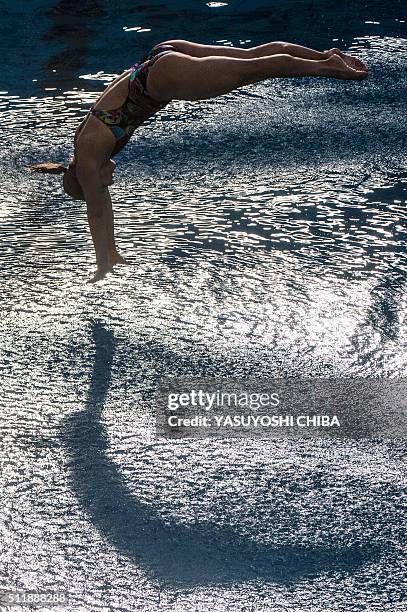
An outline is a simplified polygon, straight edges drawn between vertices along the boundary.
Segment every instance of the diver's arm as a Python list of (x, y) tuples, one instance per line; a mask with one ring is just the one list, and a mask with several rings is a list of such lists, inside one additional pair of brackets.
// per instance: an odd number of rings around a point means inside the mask
[(87, 205), (87, 211), (88, 221), (96, 254), (97, 270), (93, 281), (101, 279), (110, 271), (114, 265), (127, 262), (118, 254), (115, 244), (114, 231), (114, 221), (111, 198), (106, 183), (102, 180), (103, 166), (114, 148), (115, 140), (113, 134), (94, 117), (90, 116), (84, 129), (77, 140), (75, 149), (76, 177), (81, 186)]
[(108, 256), (109, 262), (112, 266), (119, 263), (126, 263), (126, 260), (118, 253), (117, 248), (115, 243), (114, 226), (114, 218), (111, 199), (109, 191), (107, 187), (105, 188), (106, 196), (107, 206), (104, 210), (105, 216), (105, 221), (107, 234), (108, 252)]
[(106, 221), (107, 212), (111, 204), (108, 190), (103, 185), (97, 170), (87, 167), (77, 167), (77, 177), (84, 194), (87, 206), (87, 217), (96, 255), (97, 270), (92, 280), (96, 281), (101, 279), (112, 269), (109, 260), (109, 249), (110, 239), (108, 232)]

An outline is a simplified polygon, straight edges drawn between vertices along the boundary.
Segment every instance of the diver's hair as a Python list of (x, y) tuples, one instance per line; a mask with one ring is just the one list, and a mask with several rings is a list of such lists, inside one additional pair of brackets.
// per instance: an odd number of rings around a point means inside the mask
[(27, 167), (32, 172), (41, 173), (58, 174), (62, 174), (67, 172), (68, 168), (60, 163), (55, 163), (49, 162), (47, 163), (35, 164)]
[(73, 157), (69, 162), (68, 167), (60, 163), (51, 163), (53, 162), (37, 164), (28, 166), (29, 171), (37, 173), (62, 174), (62, 183), (65, 193), (74, 199), (85, 200), (85, 197), (81, 186), (77, 179), (75, 169), (75, 158)]

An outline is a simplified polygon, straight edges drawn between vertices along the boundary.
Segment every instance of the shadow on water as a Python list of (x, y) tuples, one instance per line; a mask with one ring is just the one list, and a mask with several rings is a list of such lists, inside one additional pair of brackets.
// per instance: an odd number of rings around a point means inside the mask
[[(383, 274), (370, 292), (371, 304), (362, 326), (372, 332), (367, 334), (358, 327), (351, 339), (352, 352), (357, 358), (359, 365), (370, 367), (372, 363), (376, 363), (376, 368), (384, 366), (386, 359), (383, 351), (389, 343), (396, 342), (401, 338), (400, 329), (400, 304), (405, 291), (407, 276), (401, 264), (399, 269), (394, 269)], [(373, 332), (379, 335), (381, 347), (380, 351), (368, 342)]]
[[(362, 564), (375, 558), (380, 552), (369, 546), (334, 547), (288, 546), (277, 547), (248, 540), (232, 530), (209, 523), (195, 524), (188, 526), (163, 521), (154, 509), (138, 501), (136, 495), (129, 490), (117, 468), (107, 455), (108, 439), (101, 421), (101, 414), (111, 382), (111, 370), (117, 342), (112, 332), (106, 330), (99, 322), (93, 322), (92, 327), (95, 354), (91, 381), (85, 410), (69, 416), (64, 422), (62, 436), (71, 458), (71, 483), (75, 493), (90, 519), (100, 532), (116, 549), (147, 569), (157, 579), (164, 584), (190, 586), (260, 578), (289, 585), (307, 576), (314, 576), (327, 571), (352, 572)], [(158, 346), (154, 350), (163, 358), (165, 351)]]
[[(397, 222), (400, 227), (396, 234), (394, 229), (395, 243), (391, 249), (392, 253), (397, 256), (397, 261), (381, 275), (370, 291), (371, 301), (363, 326), (371, 329), (379, 334), (382, 345), (391, 342), (395, 342), (400, 337), (400, 306), (405, 290), (407, 279), (404, 260), (405, 254), (405, 243), (407, 235), (406, 215), (397, 217)], [(371, 196), (374, 202), (378, 201), (391, 203), (397, 198), (400, 202), (406, 198), (406, 176), (403, 172), (396, 178), (400, 179), (390, 188), (378, 188), (374, 190)], [(364, 365), (371, 362), (372, 356), (371, 351), (362, 352), (360, 342), (360, 332), (359, 328), (351, 340), (354, 351), (358, 356), (359, 362)], [(389, 245), (383, 245), (384, 253), (389, 253)]]
[[(40, 84), (45, 87), (55, 86), (56, 81), (72, 85), (78, 78), (78, 72), (85, 64), (92, 44), (98, 36), (94, 29), (94, 24), (105, 16), (105, 11), (101, 3), (97, 0), (61, 0), (47, 10), (47, 15), (51, 22), (51, 26), (43, 36), (42, 40), (47, 43), (63, 45), (63, 50), (48, 57), (43, 63), (45, 77)], [(57, 76), (53, 72), (57, 72)]]
[(396, 341), (399, 336), (399, 327), (400, 323), (399, 316), (399, 307), (407, 279), (401, 269), (386, 274), (371, 292), (372, 301), (372, 305), (368, 315), (368, 320), (374, 329), (380, 333), (384, 341), (388, 340), (392, 341)]

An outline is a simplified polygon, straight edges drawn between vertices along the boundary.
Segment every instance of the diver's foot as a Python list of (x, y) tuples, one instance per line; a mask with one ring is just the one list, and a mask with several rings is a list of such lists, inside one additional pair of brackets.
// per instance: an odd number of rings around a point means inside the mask
[(332, 54), (329, 58), (320, 62), (324, 65), (323, 70), (324, 75), (330, 77), (347, 80), (360, 80), (366, 78), (368, 74), (367, 67), (362, 63), (363, 68), (355, 67), (351, 66), (348, 58), (359, 61), (351, 56), (346, 56), (347, 62), (342, 55)]
[(358, 71), (363, 71), (368, 72), (368, 66), (360, 59), (354, 56), (340, 52), (340, 54), (339, 55), (348, 66)]
[(324, 54), (327, 59), (333, 55), (341, 55), (341, 50), (338, 48), (332, 48), (324, 52)]
[(337, 55), (350, 67), (356, 70), (360, 71), (364, 71), (368, 72), (368, 68), (366, 64), (360, 59), (356, 57), (349, 54), (344, 53), (338, 48), (333, 48), (324, 52), (327, 58), (334, 56), (332, 55)]

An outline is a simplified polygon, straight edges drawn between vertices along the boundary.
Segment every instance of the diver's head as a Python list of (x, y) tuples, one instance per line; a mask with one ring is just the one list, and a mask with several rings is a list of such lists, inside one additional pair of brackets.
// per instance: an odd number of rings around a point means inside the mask
[(75, 163), (72, 159), (67, 168), (64, 164), (50, 162), (32, 165), (27, 168), (32, 172), (51, 174), (63, 174), (63, 186), (64, 190), (71, 198), (84, 200), (84, 195), (82, 189), (77, 179), (75, 169)]
[(76, 173), (76, 165), (74, 161), (71, 161), (66, 169), (64, 173), (63, 180), (63, 186), (65, 193), (74, 199), (79, 200), (85, 200), (82, 188), (77, 178)]
[[(59, 163), (45, 163), (29, 166), (29, 170), (33, 172), (56, 174), (63, 174), (63, 188), (66, 194), (77, 200), (85, 200), (84, 193), (76, 175), (76, 163), (75, 159), (72, 159), (67, 167)], [(113, 176), (116, 166), (115, 162), (109, 159), (100, 169), (100, 175), (103, 187), (107, 187), (113, 184)]]
[[(64, 191), (74, 199), (85, 200), (82, 188), (76, 176), (76, 163), (73, 159), (64, 173), (63, 182)], [(116, 167), (116, 163), (110, 159), (100, 167), (99, 174), (103, 187), (107, 187), (113, 184), (113, 177)]]

